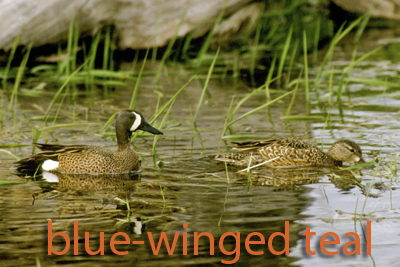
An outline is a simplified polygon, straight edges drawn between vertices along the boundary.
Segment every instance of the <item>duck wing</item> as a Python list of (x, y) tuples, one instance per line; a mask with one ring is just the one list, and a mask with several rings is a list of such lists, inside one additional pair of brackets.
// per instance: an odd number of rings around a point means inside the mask
[(87, 150), (89, 147), (85, 145), (72, 145), (68, 146), (60, 145), (46, 144), (36, 143), (33, 145), (41, 150), (42, 151), (30, 157), (33, 157), (38, 156), (47, 159), (57, 160), (58, 156), (62, 154), (70, 154), (82, 152), (83, 150)]
[(306, 141), (303, 141), (295, 139), (266, 139), (268, 140), (256, 141), (234, 142), (230, 145), (233, 149), (238, 150), (238, 152), (257, 152), (260, 148), (271, 147), (271, 146), (276, 147), (288, 148), (287, 147), (298, 149), (306, 149), (312, 147), (313, 145)]
[(17, 170), (17, 172), (24, 174), (31, 174), (35, 173), (40, 166), (45, 160), (50, 159), (56, 161), (58, 160), (58, 156), (62, 154), (71, 154), (81, 152), (89, 147), (85, 145), (74, 145), (68, 146), (47, 144), (35, 143), (33, 145), (41, 150), (39, 153), (32, 155), (28, 157), (15, 162)]

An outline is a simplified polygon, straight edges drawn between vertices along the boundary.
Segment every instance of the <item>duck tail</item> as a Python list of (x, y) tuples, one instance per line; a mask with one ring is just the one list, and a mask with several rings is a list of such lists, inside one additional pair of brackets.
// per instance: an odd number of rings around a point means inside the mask
[(18, 174), (23, 175), (32, 176), (36, 174), (40, 174), (41, 172), (41, 166), (46, 159), (46, 158), (39, 154), (35, 154), (27, 158), (22, 159), (16, 162), (15, 161), (17, 175)]

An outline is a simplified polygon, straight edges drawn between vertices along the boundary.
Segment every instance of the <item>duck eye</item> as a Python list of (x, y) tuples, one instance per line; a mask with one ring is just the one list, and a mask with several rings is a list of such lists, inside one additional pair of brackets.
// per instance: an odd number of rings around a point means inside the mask
[(350, 149), (350, 152), (354, 153), (356, 151), (354, 149)]
[(136, 117), (132, 115), (131, 114), (130, 119), (134, 119)]

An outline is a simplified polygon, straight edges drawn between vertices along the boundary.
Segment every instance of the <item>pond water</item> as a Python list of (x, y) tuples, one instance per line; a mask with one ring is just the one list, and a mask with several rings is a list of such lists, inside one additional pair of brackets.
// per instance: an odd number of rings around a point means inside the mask
[[(310, 93), (310, 105), (306, 106), (304, 93), (298, 92), (290, 115), (304, 115), (309, 110), (314, 119), (283, 119), (291, 100), (290, 96), (233, 124), (227, 134), (255, 136), (259, 139), (286, 137), (306, 139), (324, 146), (324, 150), (337, 139), (346, 138), (356, 141), (362, 148), (366, 162), (380, 156), (380, 161), (372, 167), (352, 171), (327, 168), (270, 169), (261, 167), (252, 171), (249, 180), (247, 175), (237, 172), (240, 168), (228, 166), (213, 159), (215, 155), (229, 151), (228, 141), (221, 139), (225, 121), (233, 96), (235, 104), (254, 89), (236, 80), (211, 80), (195, 126), (191, 123), (202, 91), (202, 83), (194, 79), (176, 99), (163, 129), (164, 135), (157, 138), (155, 156), (151, 155), (154, 137), (149, 135), (138, 136), (134, 141), (135, 149), (142, 155), (142, 171), (136, 175), (97, 176), (93, 175), (57, 175), (57, 181), (49, 181), (40, 176), (35, 179), (16, 176), (13, 167), (14, 159), (5, 153), (0, 153), (0, 181), (8, 181), (0, 186), (0, 266), (53, 266), (59, 264), (78, 266), (188, 266), (219, 265), (223, 262), (243, 266), (349, 266), (397, 266), (398, 260), (400, 196), (398, 182), (392, 163), (399, 150), (399, 124), (400, 94), (396, 86), (378, 86), (372, 82), (377, 79), (397, 83), (399, 64), (390, 54), (398, 45), (388, 32), (382, 31), (380, 36), (388, 36), (386, 46), (372, 58), (353, 68), (340, 106), (335, 100), (335, 94), (329, 95), (330, 75), (324, 76), (318, 90)], [(102, 90), (98, 89), (63, 103), (55, 125), (71, 124), (75, 126), (43, 130), (49, 143), (102, 145), (115, 150), (116, 144), (112, 126), (104, 133), (100, 130), (113, 114), (129, 106), (134, 83), (126, 87), (113, 89), (105, 98)], [(3, 124), (0, 133), (1, 144), (31, 144), (33, 127), (45, 127), (40, 118), (54, 96), (44, 92), (35, 97), (20, 93), (14, 111), (7, 112), (8, 104), (5, 96), (2, 103)], [(135, 108), (149, 118), (155, 112), (158, 99), (165, 104), (192, 75), (182, 67), (180, 71), (162, 78), (158, 85), (153, 82), (154, 77), (142, 78)], [(353, 48), (345, 40), (337, 49), (332, 65), (339, 71), (349, 64)], [(263, 91), (249, 99), (238, 109), (237, 117), (267, 102)], [(340, 238), (340, 244), (326, 245), (327, 251), (339, 251), (339, 255), (329, 256), (321, 249), (320, 240), (323, 234), (334, 231)], [(346, 243), (355, 239), (344, 235), (352, 231), (360, 237), (361, 255), (346, 255), (343, 251)], [(364, 34), (359, 51), (360, 55), (379, 45), (375, 30)], [(54, 237), (52, 244), (53, 251), (64, 251), (63, 255), (48, 255), (48, 228), (51, 221), (53, 235), (57, 232), (66, 233), (70, 243), (69, 249), (64, 237)], [(179, 235), (174, 250), (169, 253), (164, 244), (154, 256), (161, 232), (165, 232), (171, 246), (175, 235)], [(32, 154), (32, 146), (6, 149), (21, 158)], [(313, 233), (309, 247), (316, 255), (308, 255), (306, 238), (302, 234), (308, 226)], [(246, 239), (253, 231), (261, 234), (250, 239), (255, 242), (263, 236), (265, 243), (246, 245)], [(127, 236), (117, 236), (115, 241), (124, 241), (128, 236), (130, 244), (109, 244), (116, 232), (124, 232)], [(333, 92), (337, 90), (341, 73), (332, 76)], [(87, 250), (97, 251), (104, 242), (104, 255), (88, 255)], [(271, 99), (278, 97), (286, 91), (282, 90), (271, 93)], [(289, 255), (273, 255), (273, 251), (279, 252), (288, 249)], [(207, 231), (211, 236), (203, 236), (197, 242), (195, 236)], [(317, 71), (317, 67), (310, 70), (311, 80)], [(279, 235), (271, 238), (277, 232), (285, 233), (285, 239)], [(132, 244), (132, 241), (144, 241), (144, 244)], [(210, 237), (215, 240), (212, 247), (209, 241)], [(372, 255), (367, 255), (369, 243)], [(158, 127), (162, 117), (153, 125)], [(371, 221), (369, 235), (367, 221)], [(115, 255), (125, 251), (127, 255)], [(39, 141), (46, 142), (43, 135)], [(347, 248), (353, 252), (354, 245)], [(262, 251), (263, 255), (252, 255)]]

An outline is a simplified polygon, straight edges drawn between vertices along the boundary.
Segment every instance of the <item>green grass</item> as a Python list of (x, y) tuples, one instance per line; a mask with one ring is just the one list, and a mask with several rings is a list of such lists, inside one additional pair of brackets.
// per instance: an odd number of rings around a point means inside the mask
[(0, 188), (3, 187), (12, 186), (22, 184), (22, 182), (12, 181), (0, 181)]
[(141, 79), (146, 62), (149, 51), (148, 49), (146, 52), (146, 54), (142, 63), (142, 66), (138, 75), (134, 89), (132, 95), (130, 104), (129, 109), (134, 109), (136, 99), (138, 91), (140, 79)]
[(227, 128), (228, 127), (238, 121), (260, 110), (264, 109), (269, 106), (273, 104), (287, 96), (295, 92), (297, 90), (293, 90), (291, 91), (286, 93), (278, 97), (271, 101), (267, 102), (267, 103), (260, 106), (249, 111), (235, 119), (231, 121), (227, 124)]
[(215, 66), (216, 61), (218, 57), (219, 51), (219, 49), (218, 49), (212, 62), (207, 75), (205, 83), (204, 83), (202, 92), (200, 97), (199, 100), (196, 111), (194, 116), (193, 123), (195, 126), (197, 119), (198, 115), (202, 104), (204, 100), (205, 93), (208, 87), (208, 84), (210, 80), (211, 76)]
[[(183, 41), (177, 38), (186, 14), (182, 14), (174, 34), (163, 53), (157, 70), (151, 73), (144, 73), (142, 68), (139, 75), (153, 75), (157, 83), (162, 75), (163, 67), (168, 62), (175, 66), (172, 62), (183, 59), (190, 67), (194, 66), (194, 72), (208, 72), (210, 65), (214, 64), (213, 77), (231, 77), (238, 78), (243, 70), (249, 70), (252, 84), (256, 84), (254, 76), (260, 71), (268, 71), (268, 77), (266, 81), (266, 96), (270, 95), (269, 90), (274, 74), (275, 65), (277, 62), (277, 81), (284, 89), (294, 67), (296, 57), (298, 53), (297, 44), (300, 37), (297, 33), (299, 26), (310, 27), (307, 32), (314, 31), (312, 44), (317, 45), (323, 26), (324, 21), (320, 18), (320, 14), (316, 14), (306, 8), (300, 9), (305, 2), (300, 2), (279, 4), (275, 3), (268, 3), (264, 12), (257, 19), (257, 25), (251, 25), (250, 29), (255, 29), (254, 33), (250, 30), (243, 35), (236, 48), (239, 53), (218, 53), (217, 59), (211, 46), (214, 30), (228, 15), (223, 7), (215, 19), (211, 29), (200, 46), (193, 39), (193, 30)], [(92, 91), (95, 86), (100, 86), (104, 91), (104, 98), (108, 97), (110, 88), (115, 87), (126, 86), (126, 82), (141, 80), (134, 71), (122, 71), (114, 69), (113, 53), (117, 42), (115, 31), (109, 26), (99, 30), (90, 43), (81, 43), (79, 39), (80, 29), (78, 19), (72, 17), (70, 21), (68, 37), (66, 45), (59, 45), (57, 65), (48, 64), (37, 66), (29, 73), (47, 78), (47, 82), (58, 85), (66, 83), (67, 91), (72, 87), (75, 98), (78, 94), (77, 85), (84, 84), (87, 90)], [(11, 61), (19, 43), (18, 37), (11, 51), (8, 63), (3, 75), (2, 84), (5, 88), (10, 72)], [(270, 56), (273, 60), (270, 66), (259, 65), (260, 59)], [(89, 62), (71, 78), (71, 74), (90, 57)], [(152, 60), (153, 66), (156, 59), (158, 48), (154, 47), (152, 51)], [(139, 52), (137, 49), (132, 65), (133, 70), (139, 59)], [(27, 73), (22, 63), (18, 76), (20, 78)], [(104, 45), (104, 50), (98, 51), (100, 42)], [(99, 57), (101, 57), (101, 67), (97, 68), (95, 62), (100, 62)], [(15, 83), (14, 96), (18, 90), (18, 83)], [(282, 16), (287, 17), (287, 23), (282, 23)], [(369, 21), (365, 18), (361, 22), (364, 26)], [(63, 48), (65, 49), (66, 57), (62, 59)], [(287, 73), (285, 82), (283, 78), (283, 73)], [(79, 50), (83, 53), (84, 58), (78, 54)], [(312, 16), (312, 20), (306, 16)], [(305, 22), (305, 16), (309, 22)], [(197, 119), (196, 112), (194, 118)], [(179, 49), (178, 53), (175, 49)]]
[[(162, 130), (165, 123), (167, 119), (172, 107), (173, 107), (174, 100), (173, 100), (166, 112), (162, 121), (158, 127), (159, 130)], [(156, 165), (156, 143), (158, 138), (157, 134), (156, 136), (154, 136), (152, 148), (152, 154), (153, 158), (154, 166)]]
[[(4, 149), (0, 149), (0, 152), (2, 152), (12, 157), (16, 160), (17, 160), (17, 161), (21, 159), (9, 151)], [(7, 146), (7, 148), (11, 148), (13, 146), (11, 145), (9, 146)], [(14, 145), (13, 147), (15, 147)]]
[(9, 70), (10, 72), (11, 64), (12, 62), (17, 48), (19, 44), (21, 33), (22, 32), (20, 32), (14, 41), (14, 42), (9, 55), (6, 67), (2, 76), (2, 86), (3, 90), (6, 90), (7, 88), (7, 81)]
[[(283, 48), (279, 63), (277, 72), (277, 76), (280, 77), (282, 76), (283, 70), (286, 62), (286, 58), (290, 47), (292, 35), (293, 33), (293, 27), (290, 27), (289, 31), (287, 35), (286, 41)], [(280, 80), (282, 79), (278, 79), (278, 85), (280, 86), (282, 81)]]
[(9, 104), (8, 111), (11, 111), (12, 107), (16, 105), (16, 100), (17, 94), (19, 87), (24, 75), (24, 73), (29, 57), (32, 46), (32, 42), (28, 45), (27, 50), (27, 51), (25, 54), (18, 70), (18, 74), (17, 74), (12, 93), (10, 99)]

